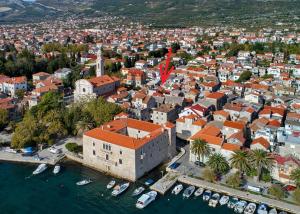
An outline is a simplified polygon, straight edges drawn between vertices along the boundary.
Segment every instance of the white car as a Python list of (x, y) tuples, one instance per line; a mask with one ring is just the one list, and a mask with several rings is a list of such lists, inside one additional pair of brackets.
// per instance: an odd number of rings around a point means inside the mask
[(49, 150), (49, 151), (54, 154), (58, 154), (62, 151), (59, 149), (54, 147), (50, 147)]

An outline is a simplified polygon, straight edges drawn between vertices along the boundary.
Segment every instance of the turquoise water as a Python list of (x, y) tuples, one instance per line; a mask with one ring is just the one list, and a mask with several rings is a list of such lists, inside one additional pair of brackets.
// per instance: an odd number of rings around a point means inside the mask
[[(131, 185), (130, 189), (124, 194), (116, 198), (110, 196), (110, 191), (106, 190), (106, 184), (112, 179), (100, 173), (79, 165), (70, 162), (63, 164), (63, 169), (59, 175), (54, 176), (51, 169), (38, 176), (28, 178), (37, 165), (32, 165), (5, 163), (0, 163), (0, 214), (58, 214), (62, 213), (67, 214), (93, 213), (106, 214), (138, 213), (153, 214), (183, 213), (222, 214), (233, 213), (233, 211), (225, 207), (212, 208), (202, 201), (201, 197), (198, 198), (182, 199), (182, 195), (175, 196), (168, 194), (164, 196), (159, 196), (155, 202), (142, 210), (135, 209), (136, 198), (130, 196), (135, 187), (140, 185), (141, 181)], [(89, 185), (78, 187), (75, 183), (84, 178), (90, 178), (95, 181)]]

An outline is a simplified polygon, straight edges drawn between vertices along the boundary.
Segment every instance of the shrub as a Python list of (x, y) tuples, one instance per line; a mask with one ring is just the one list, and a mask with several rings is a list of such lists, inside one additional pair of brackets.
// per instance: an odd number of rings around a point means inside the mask
[(77, 145), (79, 144), (73, 143), (68, 143), (64, 146), (66, 147), (68, 151), (76, 153), (82, 152), (82, 146)]
[(281, 199), (284, 198), (285, 194), (280, 185), (276, 184), (273, 184), (269, 189), (269, 194), (273, 196), (277, 199)]
[(242, 182), (241, 177), (240, 179), (240, 175), (238, 172), (234, 174), (232, 174), (227, 178), (226, 183), (228, 185), (234, 188), (236, 188), (240, 187), (240, 186)]

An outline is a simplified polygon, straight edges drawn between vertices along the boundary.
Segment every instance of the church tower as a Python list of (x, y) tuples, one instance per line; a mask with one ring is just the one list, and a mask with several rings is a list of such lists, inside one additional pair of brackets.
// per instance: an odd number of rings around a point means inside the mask
[(96, 68), (96, 75), (97, 77), (105, 75), (104, 74), (104, 60), (102, 54), (102, 46), (100, 46), (97, 52)]

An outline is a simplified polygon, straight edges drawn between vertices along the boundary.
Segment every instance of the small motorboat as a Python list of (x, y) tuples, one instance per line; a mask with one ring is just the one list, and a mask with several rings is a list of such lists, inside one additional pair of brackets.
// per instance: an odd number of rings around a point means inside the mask
[(76, 185), (81, 186), (83, 186), (91, 183), (93, 181), (90, 179), (85, 179), (83, 180), (82, 180), (76, 183)]
[(55, 175), (59, 173), (61, 169), (61, 166), (59, 165), (55, 165), (54, 169), (53, 170), (53, 174), (55, 174)]
[(283, 211), (282, 211), (278, 214), (287, 214), (287, 212)]
[(195, 190), (195, 186), (190, 186), (188, 187), (184, 190), (183, 195), (184, 198), (188, 198), (193, 194)]
[(214, 193), (209, 201), (209, 206), (214, 207), (216, 207), (220, 199), (220, 194), (218, 193)]
[(262, 203), (258, 206), (257, 213), (258, 214), (268, 214), (268, 206), (266, 204)]
[(35, 175), (37, 175), (43, 172), (47, 169), (47, 165), (43, 163), (44, 164), (40, 164), (36, 169), (37, 170), (34, 170), (32, 174)]
[(142, 195), (137, 201), (136, 203), (136, 207), (140, 209), (142, 209), (146, 207), (148, 205), (153, 201), (156, 199), (157, 193), (156, 191), (151, 191), (147, 193)]
[(154, 182), (154, 180), (152, 179), (148, 179), (147, 181), (146, 179), (145, 185), (149, 186), (153, 184)]
[(121, 194), (128, 189), (128, 188), (130, 184), (131, 183), (123, 183), (125, 184), (115, 186), (114, 189), (111, 194), (113, 195), (111, 196), (117, 196)]
[(278, 213), (276, 209), (277, 208), (272, 208), (269, 212), (269, 214), (277, 214)]
[(254, 203), (249, 203), (246, 207), (244, 211), (244, 214), (254, 214), (256, 209), (256, 204)]
[(173, 194), (177, 195), (183, 190), (183, 186), (184, 185), (180, 184), (178, 185), (177, 185), (173, 188), (172, 193)]
[(233, 209), (234, 208), (236, 204), (239, 200), (239, 199), (235, 197), (230, 199), (229, 198), (228, 206), (227, 204), (228, 208)]
[(211, 197), (212, 192), (210, 190), (206, 190), (203, 194), (203, 201), (209, 201)]
[(145, 189), (144, 187), (139, 187), (137, 188), (133, 191), (132, 196), (137, 196), (141, 194)]
[(240, 201), (238, 202), (237, 202), (234, 208), (234, 212), (239, 213), (241, 214), (241, 212), (242, 214), (247, 205), (247, 202), (245, 201)]
[(111, 180), (107, 185), (107, 189), (109, 189), (113, 188), (116, 183), (116, 181), (115, 180)]
[(194, 194), (195, 197), (199, 197), (204, 191), (204, 188), (201, 187), (197, 189)]
[(221, 206), (224, 205), (226, 205), (227, 204), (229, 200), (229, 196), (225, 195), (223, 195), (220, 200), (219, 202)]

